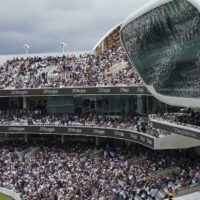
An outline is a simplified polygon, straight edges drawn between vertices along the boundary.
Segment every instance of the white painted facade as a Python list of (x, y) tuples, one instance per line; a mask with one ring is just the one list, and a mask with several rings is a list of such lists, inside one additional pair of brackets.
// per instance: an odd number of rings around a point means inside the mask
[(184, 149), (193, 147), (197, 147), (200, 146), (200, 140), (191, 138), (173, 133), (169, 134), (169, 135), (157, 138), (153, 141), (155, 141), (154, 148), (156, 150), (173, 149)]
[(116, 29), (122, 25), (122, 23), (120, 23), (116, 25), (107, 32), (95, 45), (92, 49), (93, 53), (96, 49), (97, 48), (102, 45), (103, 45), (105, 39)]
[(200, 192), (196, 192), (191, 194), (190, 194), (178, 197), (172, 198), (175, 200), (200, 200)]
[[(153, 86), (151, 85), (146, 85), (146, 86), (153, 96), (159, 100), (169, 105), (184, 107), (195, 108), (200, 108), (200, 97), (198, 98), (180, 97), (175, 97), (162, 95), (156, 92)], [(130, 22), (134, 20), (143, 15), (149, 11), (167, 3), (168, 3), (174, 0), (154, 0), (150, 2), (143, 7), (139, 9), (125, 19), (123, 23), (122, 22), (121, 30)], [(200, 0), (186, 0), (190, 3), (200, 11)], [(122, 42), (122, 38), (121, 33), (120, 32), (120, 36)], [(123, 44), (121, 41), (122, 45), (124, 45)]]

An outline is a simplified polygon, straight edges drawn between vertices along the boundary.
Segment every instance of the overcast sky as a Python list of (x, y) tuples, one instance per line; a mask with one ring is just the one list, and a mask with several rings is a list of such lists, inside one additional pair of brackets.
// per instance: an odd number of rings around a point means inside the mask
[(29, 53), (55, 52), (59, 52), (59, 43), (62, 41), (67, 44), (66, 50), (73, 51), (91, 50), (101, 37), (105, 35), (111, 28), (125, 19), (130, 14), (142, 6), (149, 2), (149, 0), (0, 0), (0, 54), (19, 54), (24, 52), (23, 44), (28, 43), (31, 47)]

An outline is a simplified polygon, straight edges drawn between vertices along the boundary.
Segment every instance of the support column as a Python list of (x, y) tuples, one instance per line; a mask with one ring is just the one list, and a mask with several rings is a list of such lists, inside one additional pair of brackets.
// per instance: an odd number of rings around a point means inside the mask
[(137, 112), (140, 114), (144, 113), (143, 112), (143, 100), (141, 95), (138, 95), (137, 98)]
[(169, 105), (165, 104), (165, 113), (168, 113), (168, 106)]
[(195, 150), (198, 156), (200, 156), (200, 147), (195, 147)]
[(28, 141), (28, 139), (27, 134), (24, 134), (24, 142), (27, 143)]
[(99, 146), (99, 138), (97, 137), (96, 136), (95, 141), (96, 146)]
[(102, 52), (100, 53), (103, 53), (105, 49), (105, 42), (103, 40), (102, 42), (101, 46), (102, 44), (102, 49), (101, 50)]
[(61, 144), (65, 143), (64, 142), (64, 135), (61, 135)]
[(9, 140), (8, 139), (8, 133), (5, 133), (5, 141)]
[(147, 110), (147, 114), (149, 114), (149, 96), (146, 96), (146, 102)]
[(23, 99), (23, 109), (27, 109), (27, 98), (26, 97), (22, 97)]
[(130, 141), (126, 141), (127, 146), (129, 147), (131, 143)]
[(153, 113), (156, 113), (157, 109), (157, 99), (153, 98), (153, 110), (152, 108)]

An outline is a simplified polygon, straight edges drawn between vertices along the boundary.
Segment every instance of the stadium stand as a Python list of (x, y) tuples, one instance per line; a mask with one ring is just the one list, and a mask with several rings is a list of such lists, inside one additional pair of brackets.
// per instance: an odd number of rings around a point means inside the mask
[[(7, 188), (12, 189), (20, 195), (22, 199), (60, 199), (97, 199), (101, 200), (106, 199), (120, 200), (131, 199), (144, 199), (157, 197), (162, 194), (167, 195), (167, 189), (173, 186), (173, 194), (182, 188), (199, 184), (200, 180), (199, 165), (200, 160), (196, 158), (196, 154), (190, 150), (181, 153), (177, 151), (155, 152), (140, 146), (118, 148), (108, 147), (97, 147), (102, 150), (90, 157), (91, 152), (96, 152), (95, 147), (90, 144), (80, 143), (69, 143), (62, 146), (58, 144), (49, 141), (45, 144), (36, 144), (40, 146), (40, 150), (36, 155), (24, 156), (20, 162), (12, 146), (4, 144), (0, 149), (2, 157), (0, 161), (1, 165), (1, 176), (0, 185)], [(128, 159), (135, 156), (135, 158), (144, 157), (147, 158), (140, 163), (129, 163)], [(163, 170), (170, 169), (176, 169), (178, 166), (179, 170), (175, 170), (170, 173), (162, 173)]]
[(121, 47), (113, 44), (113, 46), (105, 51), (101, 54), (97, 56), (91, 54), (87, 54), (78, 56), (72, 55), (66, 55), (54, 57), (48, 57), (44, 58), (38, 57), (16, 58), (9, 60), (0, 67), (0, 79), (1, 89), (40, 88), (59, 88), (80, 86), (84, 87), (89, 86), (124, 86), (141, 85), (142, 83), (140, 79), (134, 69), (129, 65), (123, 68), (116, 73), (112, 73), (113, 70), (110, 70), (111, 66), (118, 64), (127, 62), (126, 54)]
[(150, 115), (151, 120), (152, 119), (161, 120), (167, 122), (172, 123), (183, 126), (190, 128), (193, 128), (199, 130), (200, 128), (200, 113), (191, 109), (188, 109), (183, 112), (175, 113), (166, 113), (154, 115)]
[(157, 130), (152, 129), (151, 124), (150, 124), (147, 116), (141, 116), (137, 114), (130, 116), (109, 116), (99, 116), (95, 114), (89, 113), (91, 114), (77, 115), (73, 114), (69, 115), (63, 114), (54, 114), (50, 115), (40, 114), (40, 111), (36, 114), (30, 112), (26, 114), (26, 111), (23, 110), (22, 114), (20, 111), (15, 115), (0, 116), (0, 125), (18, 126), (23, 125), (29, 125), (60, 126), (83, 126), (100, 127), (115, 128), (129, 130), (133, 130), (139, 132), (145, 133), (155, 137), (159, 137), (160, 133), (162, 135), (166, 135), (167, 133), (163, 131), (163, 132)]
[[(10, 191), (22, 200), (155, 200), (172, 199), (179, 196), (198, 191), (200, 187), (200, 139), (198, 131), (194, 133), (176, 127), (180, 125), (187, 128), (199, 129), (200, 117), (199, 111), (190, 109), (180, 112), (180, 108), (167, 105), (162, 103), (147, 93), (146, 84), (152, 84), (156, 89), (164, 94), (168, 94), (172, 91), (166, 91), (174, 84), (176, 88), (171, 92), (175, 95), (184, 94), (188, 96), (190, 92), (177, 91), (184, 85), (183, 80), (187, 81), (187, 88), (192, 88), (194, 83), (198, 82), (197, 61), (194, 69), (185, 68), (181, 74), (181, 81), (172, 84), (168, 81), (172, 71), (167, 67), (162, 60), (156, 57), (166, 49), (162, 49), (156, 54), (148, 54), (149, 60), (143, 57), (140, 64), (145, 64), (141, 78), (137, 74), (138, 66), (128, 60), (127, 55), (135, 58), (136, 54), (148, 48), (148, 37), (143, 29), (140, 21), (133, 22), (138, 28), (124, 29), (125, 25), (120, 23), (108, 32), (95, 46), (92, 53), (58, 55), (15, 57), (8, 59), (0, 65), (0, 126), (0, 189)], [(173, 12), (181, 4), (181, 10), (191, 11), (195, 9), (184, 0), (172, 0), (173, 6), (163, 13)], [(159, 126), (155, 126), (155, 120), (161, 121), (170, 123), (171, 129), (163, 129)], [(156, 39), (156, 26), (151, 29), (152, 24), (148, 21), (147, 29), (151, 32), (150, 37)], [(123, 33), (131, 37), (126, 40), (126, 53), (120, 43), (120, 35), (123, 43)], [(97, 92), (93, 90), (87, 95), (87, 88), (97, 88)], [(109, 87), (120, 88), (112, 93)], [(165, 54), (165, 61), (169, 61), (168, 54)], [(179, 73), (177, 69), (174, 74), (176, 79)], [(195, 19), (199, 19), (194, 10)], [(61, 90), (68, 87), (72, 90)], [(160, 63), (165, 67), (160, 69)], [(180, 17), (181, 13), (174, 12)], [(151, 64), (156, 60), (156, 65)], [(196, 76), (192, 79), (194, 72)], [(131, 34), (135, 34), (133, 39)], [(28, 91), (32, 91), (31, 96)]]

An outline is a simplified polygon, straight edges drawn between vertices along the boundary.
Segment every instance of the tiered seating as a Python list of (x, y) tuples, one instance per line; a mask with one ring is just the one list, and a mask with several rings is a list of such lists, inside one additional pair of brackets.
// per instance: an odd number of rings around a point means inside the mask
[(59, 56), (53, 57), (51, 56), (43, 58), (39, 57), (15, 58), (6, 62), (0, 69), (1, 74), (0, 77), (1, 89), (28, 88), (58, 88), (79, 86), (83, 87), (90, 86), (114, 86), (125, 85), (125, 86), (142, 84), (142, 82), (138, 76), (135, 70), (129, 64), (116, 73), (113, 73), (113, 69), (111, 69), (112, 66), (118, 64), (123, 63), (127, 63), (126, 54), (120, 46), (113, 46), (100, 55), (99, 56), (95, 56), (91, 54), (78, 55), (67, 55), (60, 57)]
[(166, 113), (158, 115), (152, 115), (151, 117), (159, 120), (160, 119), (164, 121), (166, 121), (177, 124), (189, 127), (191, 127), (195, 128), (200, 129), (200, 113), (198, 112), (193, 111), (190, 109), (184, 112), (174, 113)]
[(147, 116), (138, 114), (127, 116), (100, 116), (92, 113), (79, 115), (75, 114), (56, 114), (36, 114), (29, 112), (19, 112), (16, 114), (8, 115), (4, 115), (0, 116), (0, 125), (7, 125), (18, 126), (22, 125), (53, 126), (84, 126), (97, 127), (112, 128), (129, 130), (133, 130), (133, 131), (145, 133), (158, 138), (161, 135), (166, 135), (165, 131), (158, 131), (152, 128)]
[[(28, 156), (24, 156), (20, 161), (13, 149), (12, 144), (2, 145), (0, 147), (1, 158), (0, 163), (1, 169), (0, 186), (11, 189), (20, 194), (22, 200), (33, 199), (94, 199), (102, 200), (108, 198), (114, 200), (136, 199), (141, 200), (149, 200), (163, 198), (167, 197), (167, 193), (170, 187), (175, 195), (177, 189), (180, 190), (186, 187), (190, 187), (195, 184), (199, 185), (200, 181), (200, 173), (199, 169), (200, 163), (199, 157), (191, 150), (182, 152), (176, 151), (153, 151), (139, 145), (119, 148), (112, 147), (108, 143), (106, 148), (104, 145), (97, 148), (90, 143), (80, 143), (80, 142), (61, 144), (51, 141), (43, 141), (41, 145), (38, 141), (36, 146), (40, 146), (40, 151)], [(178, 172), (163, 174), (159, 177), (151, 177), (151, 172), (159, 173), (163, 170), (170, 168), (177, 168), (181, 169)], [(129, 163), (128, 161), (134, 156), (136, 160), (142, 155), (147, 158), (141, 163)]]

